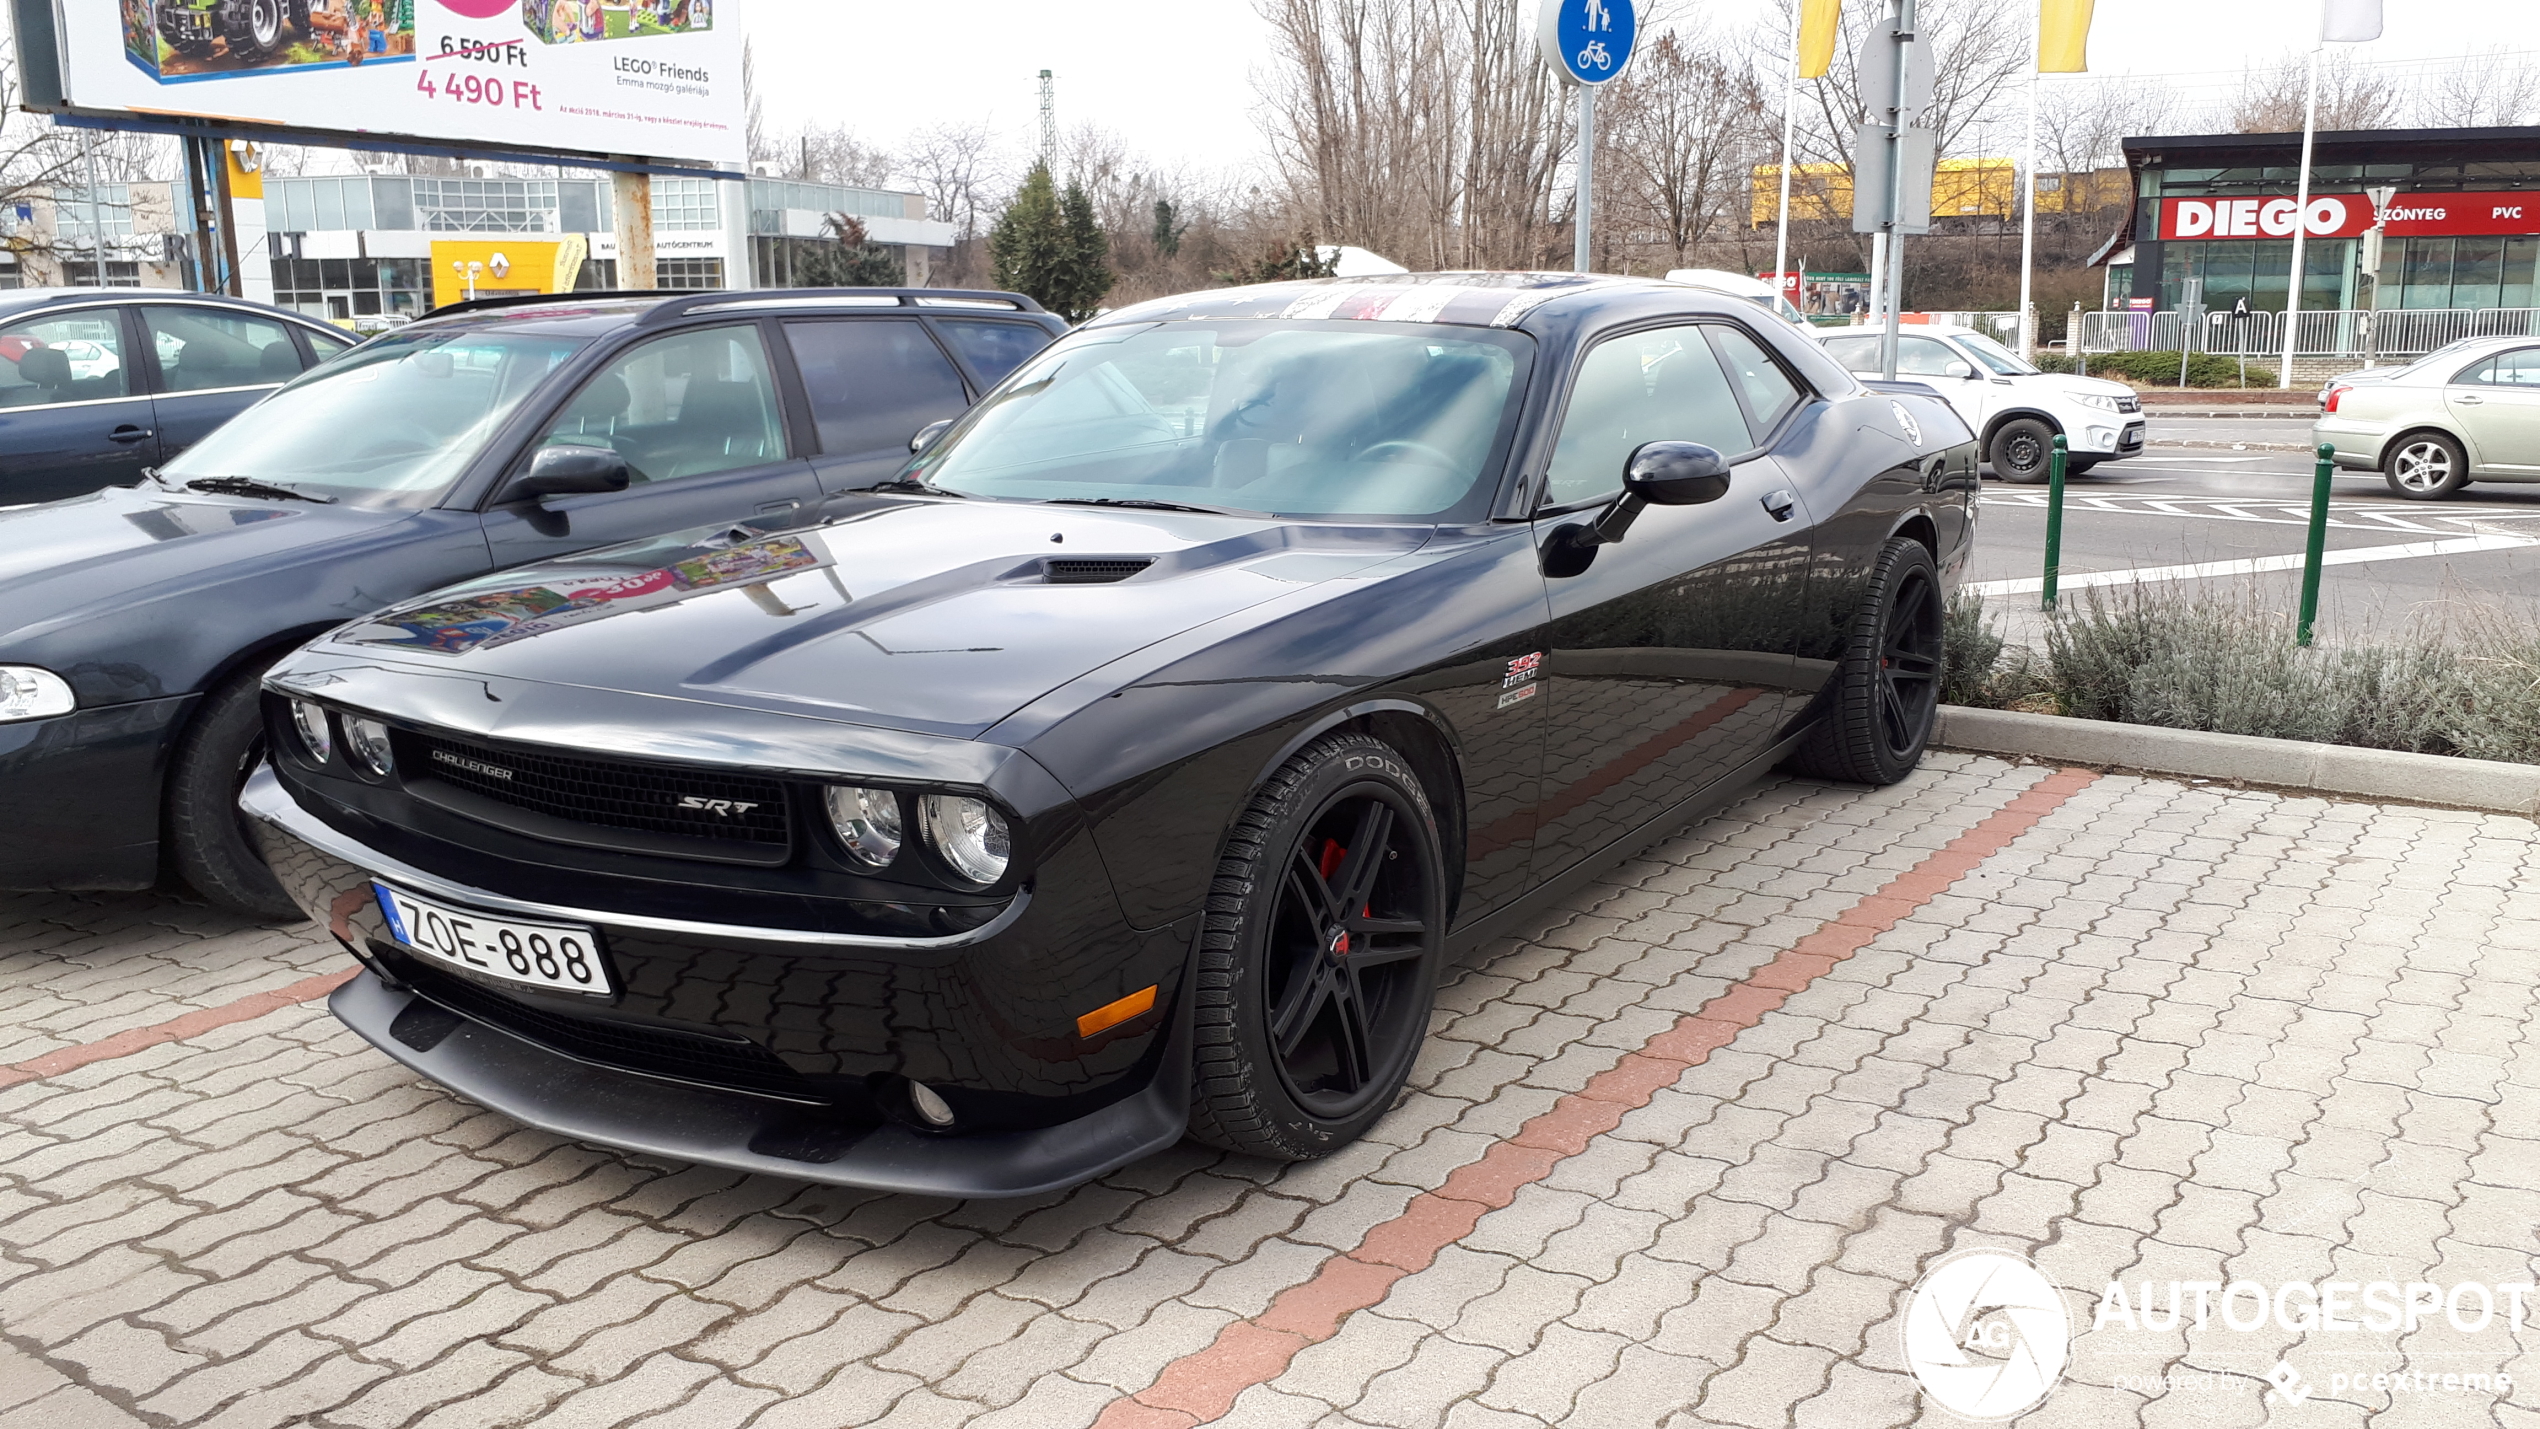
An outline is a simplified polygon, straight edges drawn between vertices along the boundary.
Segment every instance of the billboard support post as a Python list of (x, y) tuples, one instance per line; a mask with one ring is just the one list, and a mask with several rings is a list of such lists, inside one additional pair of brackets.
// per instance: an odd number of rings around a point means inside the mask
[(620, 171), (613, 176), (614, 222), (618, 251), (616, 288), (631, 290), (651, 290), (659, 287), (654, 242), (649, 173)]

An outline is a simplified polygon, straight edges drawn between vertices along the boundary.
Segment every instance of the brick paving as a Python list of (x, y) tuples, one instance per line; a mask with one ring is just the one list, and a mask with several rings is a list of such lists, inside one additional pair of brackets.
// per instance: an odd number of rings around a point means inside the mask
[[(2529, 821), (2055, 771), (1948, 753), (1889, 791), (1779, 782), (1651, 849), (1455, 972), (1412, 1089), (1369, 1140), (1324, 1162), (1282, 1167), (1183, 1146), (1063, 1195), (1017, 1202), (931, 1202), (710, 1171), (566, 1142), (478, 1110), (368, 1050), (313, 1001), (347, 960), (312, 931), (251, 928), (166, 897), (0, 896), (0, 1429), (160, 1425), (972, 1426), (1861, 1425), (1959, 1422), (1918, 1394), (1900, 1349), (1907, 1291), (1932, 1263), (1969, 1246), (2017, 1250), (2062, 1286), (2077, 1333), (2062, 1385), (2023, 1425), (2540, 1425), (2534, 1332), (2425, 1314), (2396, 1330), (2092, 1323), (2105, 1283), (2522, 1285), (2540, 1277), (2540, 897)], [(2443, 1390), (2441, 1374), (2509, 1377), (2510, 1390)]]

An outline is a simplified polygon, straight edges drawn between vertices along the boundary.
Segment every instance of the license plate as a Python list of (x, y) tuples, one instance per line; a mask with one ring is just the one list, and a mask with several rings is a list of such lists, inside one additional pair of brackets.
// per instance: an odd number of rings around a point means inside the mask
[(607, 994), (613, 991), (599, 957), (596, 935), (589, 927), (501, 919), (439, 903), (377, 881), (373, 887), (391, 935), (399, 945), (416, 954), (491, 977), (534, 986), (584, 993)]

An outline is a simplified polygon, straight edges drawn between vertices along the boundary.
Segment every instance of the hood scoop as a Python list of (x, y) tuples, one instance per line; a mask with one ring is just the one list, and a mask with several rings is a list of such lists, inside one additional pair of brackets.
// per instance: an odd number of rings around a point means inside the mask
[(1042, 581), (1048, 584), (1104, 584), (1122, 581), (1138, 574), (1154, 564), (1151, 557), (1090, 557), (1086, 558), (1045, 558), (1041, 564)]

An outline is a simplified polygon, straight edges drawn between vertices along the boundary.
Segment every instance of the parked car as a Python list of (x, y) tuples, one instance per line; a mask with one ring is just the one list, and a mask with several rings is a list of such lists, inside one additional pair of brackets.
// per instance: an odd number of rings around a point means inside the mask
[(142, 888), (171, 868), (207, 897), (234, 909), (283, 917), (296, 911), (250, 848), (236, 812), (237, 789), (262, 753), (255, 689), (267, 663), (320, 630), (391, 601), (493, 569), (704, 523), (776, 519), (897, 471), (918, 428), (952, 416), (1064, 326), (1020, 295), (870, 290), (493, 299), (464, 305), (377, 338), (275, 393), (135, 485), (0, 512), (0, 888)]
[(1769, 282), (1743, 274), (1725, 270), (1703, 269), (1669, 270), (1666, 276), (1668, 281), (1706, 289), (1742, 298), (1802, 329), (1809, 325), (1806, 317), (1788, 297)]
[(784, 532), (695, 531), (460, 584), (339, 629), (279, 664), (266, 680), (271, 761), (243, 797), (283, 882), (366, 966), (333, 1006), (386, 1052), (482, 1104), (574, 1137), (801, 1178), (960, 1196), (1033, 1193), (1091, 1176), (1184, 1136), (1275, 1159), (1319, 1156), (1355, 1139), (1390, 1106), (1422, 1041), (1442, 960), (1785, 761), (1821, 776), (1887, 783), (1913, 769), (1933, 721), (1945, 597), (1970, 548), (1977, 455), (1971, 431), (1928, 391), (1869, 389), (1751, 303), (1659, 282), (1562, 274), (1437, 274), (1209, 291), (1137, 305), (1093, 322), (1026, 364), (886, 487)]
[[(2121, 382), (2044, 372), (1985, 334), (1967, 326), (1917, 325), (1898, 336), (1897, 378), (1921, 382), (1942, 394), (1979, 436), (1986, 461), (2003, 481), (2024, 484), (2046, 481), (2053, 436), (2065, 435), (2068, 449), (2067, 475), (2079, 475), (2104, 462), (2139, 455), (2146, 430), (2138, 394)], [(1831, 356), (1857, 375), (1881, 372), (1880, 329), (1820, 330), (1816, 335)]]
[(2334, 382), (2323, 392), (2313, 442), (2332, 446), (2338, 467), (2381, 471), (2392, 491), (2405, 499), (2436, 500), (2451, 496), (2475, 479), (2502, 482), (2540, 482), (2540, 339), (2529, 336), (2472, 339), (2454, 344), (2406, 366), (2363, 375), (2375, 380)]
[(300, 372), (349, 348), (357, 340), (341, 330), (277, 307), (210, 295), (139, 289), (24, 289), (0, 293), (0, 506), (52, 500), (138, 480), (143, 469), (165, 462)]

